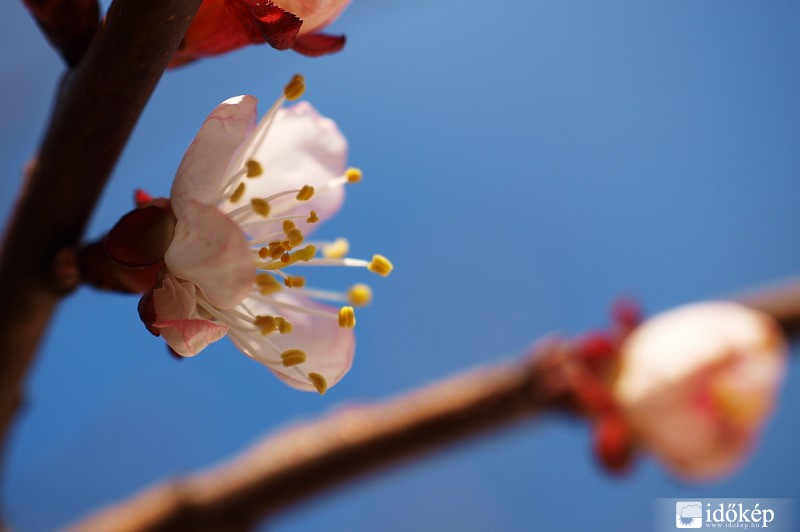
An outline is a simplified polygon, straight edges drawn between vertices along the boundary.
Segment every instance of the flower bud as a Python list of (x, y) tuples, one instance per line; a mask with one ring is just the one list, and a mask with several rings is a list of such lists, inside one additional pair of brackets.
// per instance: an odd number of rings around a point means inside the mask
[(751, 449), (773, 407), (775, 397), (786, 370), (786, 344), (775, 321), (765, 314), (734, 303), (720, 301), (688, 305), (658, 315), (634, 330), (621, 347), (620, 373), (614, 384), (614, 395), (633, 429), (636, 440), (680, 476), (696, 480), (715, 478), (729, 473), (740, 464)]

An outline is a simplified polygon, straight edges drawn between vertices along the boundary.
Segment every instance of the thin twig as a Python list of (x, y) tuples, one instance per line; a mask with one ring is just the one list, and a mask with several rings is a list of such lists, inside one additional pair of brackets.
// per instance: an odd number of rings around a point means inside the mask
[(53, 279), (68, 279), (73, 276), (52, 270), (71, 262), (65, 258), (79, 241), (98, 198), (136, 122), (173, 53), (178, 46), (202, 0), (115, 0), (85, 56), (76, 69), (67, 75), (38, 156), (26, 171), (26, 179), (6, 231), (0, 259), (0, 442), (4, 440), (16, 410), (21, 402), (23, 380), (56, 305), (66, 288)]
[(800, 278), (795, 278), (765, 285), (756, 289), (744, 291), (733, 299), (771, 315), (777, 320), (786, 335), (796, 341), (800, 335)]
[(449, 443), (534, 416), (545, 408), (559, 404), (564, 386), (558, 380), (569, 364), (553, 364), (553, 358), (540, 356), (463, 374), (380, 404), (341, 408), (326, 418), (296, 426), (263, 441), (229, 463), (210, 471), (154, 487), (121, 504), (112, 507), (74, 526), (72, 531), (215, 531), (248, 530), (261, 519), (334, 485)]

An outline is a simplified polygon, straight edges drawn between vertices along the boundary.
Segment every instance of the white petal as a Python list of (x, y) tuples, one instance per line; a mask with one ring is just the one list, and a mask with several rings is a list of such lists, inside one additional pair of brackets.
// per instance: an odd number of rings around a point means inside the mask
[(228, 167), (240, 148), (250, 136), (255, 127), (257, 115), (256, 107), (257, 99), (251, 96), (240, 96), (224, 101), (207, 118), (186, 152), (177, 172), (171, 191), (172, 208), (179, 218), (182, 214), (187, 202), (193, 199), (203, 203), (213, 203), (230, 173), (236, 170)]
[(165, 262), (169, 271), (176, 277), (190, 281), (198, 287), (213, 306), (220, 308), (231, 308), (238, 304), (250, 291), (255, 273), (255, 269), (249, 246), (245, 237), (236, 223), (214, 207), (201, 204), (191, 199), (185, 206), (183, 216), (178, 219), (173, 240), (165, 255)]
[[(298, 348), (307, 354), (307, 361), (300, 365), (288, 368), (273, 364), (266, 365), (279, 378), (291, 387), (305, 391), (317, 392), (315, 388), (304, 376), (310, 373), (318, 373), (326, 379), (329, 388), (341, 380), (351, 367), (355, 348), (355, 339), (353, 330), (339, 327), (338, 320), (270, 306), (266, 299), (258, 296), (252, 296), (243, 301), (246, 307), (257, 314), (274, 315), (278, 314), (288, 320), (294, 328), (290, 334), (272, 334), (265, 337), (281, 351)], [(250, 347), (234, 340), (239, 349), (249, 356), (262, 362), (265, 356), (276, 358), (277, 354), (262, 346), (260, 352), (254, 347), (261, 339), (256, 331)], [(307, 299), (281, 294), (275, 297), (287, 303), (319, 311), (327, 311), (331, 308)]]
[[(339, 186), (323, 191), (323, 186), (332, 179), (341, 176), (346, 168), (347, 152), (347, 141), (332, 119), (321, 116), (308, 102), (301, 102), (294, 106), (279, 110), (262, 144), (258, 148), (253, 158), (261, 163), (265, 173), (258, 178), (245, 180), (246, 192), (239, 202), (220, 206), (226, 211), (250, 202), (255, 197), (264, 198), (283, 191), (301, 189), (305, 184), (315, 187), (316, 193), (309, 201), (299, 202), (291, 195), (273, 203), (272, 214), (294, 214), (306, 216), (314, 209), (322, 222), (337, 212), (344, 199), (344, 188)], [(247, 233), (255, 237), (281, 230), (279, 224), (269, 223)], [(305, 234), (309, 234), (314, 226), (301, 221), (296, 224)], [(245, 223), (264, 220), (253, 213), (240, 222)]]

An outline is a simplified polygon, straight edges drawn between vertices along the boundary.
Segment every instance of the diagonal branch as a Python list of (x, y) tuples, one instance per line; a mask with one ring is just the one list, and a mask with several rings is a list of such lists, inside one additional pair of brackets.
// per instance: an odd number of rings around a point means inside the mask
[[(545, 341), (530, 355), (519, 361), (471, 371), (386, 402), (342, 409), (324, 418), (296, 426), (265, 439), (229, 462), (214, 469), (153, 487), (127, 500), (111, 506), (73, 526), (71, 532), (100, 532), (113, 529), (118, 532), (159, 532), (191, 530), (201, 532), (250, 530), (261, 520), (334, 486), (357, 478), (375, 470), (462, 440), (552, 411), (581, 413), (580, 398), (575, 396), (587, 382), (581, 376), (582, 370), (567, 342)], [(800, 297), (787, 299), (786, 294), (800, 293), (800, 282), (795, 281), (743, 296), (739, 299), (773, 315), (788, 334), (799, 335)]]
[(151, 531), (228, 531), (249, 530), (261, 519), (334, 485), (387, 465), (452, 442), (534, 416), (545, 408), (554, 406), (561, 397), (556, 370), (564, 371), (564, 364), (554, 366), (552, 357), (530, 358), (466, 373), (383, 403), (341, 409), (328, 417), (291, 428), (256, 445), (234, 460), (214, 470), (152, 488), (73, 527), (73, 532), (99, 532), (113, 529), (118, 532)]
[(81, 63), (66, 75), (53, 115), (38, 155), (26, 171), (26, 179), (7, 229), (0, 257), (0, 442), (5, 436), (22, 396), (22, 382), (58, 301), (68, 289), (71, 279), (72, 249), (79, 241), (97, 200), (143, 109), (173, 53), (177, 48), (202, 0), (115, 0)]

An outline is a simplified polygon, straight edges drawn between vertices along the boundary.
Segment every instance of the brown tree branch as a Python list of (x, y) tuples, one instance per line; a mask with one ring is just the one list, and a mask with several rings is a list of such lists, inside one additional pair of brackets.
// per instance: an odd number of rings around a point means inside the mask
[(770, 284), (751, 290), (747, 290), (732, 299), (740, 302), (769, 314), (775, 318), (789, 337), (796, 340), (800, 337), (800, 277)]
[(67, 75), (38, 155), (26, 172), (26, 179), (6, 231), (0, 255), (0, 442), (5, 437), (22, 396), (22, 382), (57, 303), (68, 287), (58, 284), (72, 277), (62, 269), (71, 263), (70, 250), (78, 243), (99, 196), (136, 122), (173, 53), (177, 48), (202, 0), (115, 0), (80, 64)]
[[(563, 342), (542, 342), (535, 354), (519, 361), (473, 371), (379, 404), (344, 408), (324, 418), (296, 426), (263, 440), (228, 463), (211, 470), (150, 488), (132, 498), (110, 507), (73, 526), (71, 532), (98, 532), (113, 530), (120, 532), (213, 531), (248, 531), (260, 520), (336, 485), (397, 462), (473, 436), (528, 419), (548, 410), (579, 412), (573, 391), (581, 387), (579, 363)], [(800, 305), (800, 282), (790, 282), (738, 298), (773, 315), (787, 332), (796, 334)]]
[(33, 16), (43, 33), (51, 44), (61, 55), (68, 66), (73, 67), (77, 66), (87, 49), (89, 48), (100, 19), (100, 8), (98, 0), (22, 0)]
[(248, 530), (261, 519), (332, 486), (401, 460), (474, 435), (532, 417), (546, 408), (562, 404), (564, 383), (570, 365), (557, 360), (558, 352), (548, 356), (528, 357), (524, 360), (469, 372), (380, 404), (342, 408), (328, 417), (296, 426), (263, 441), (229, 463), (210, 471), (154, 487), (117, 506), (112, 507), (74, 526), (71, 531), (224, 531)]

